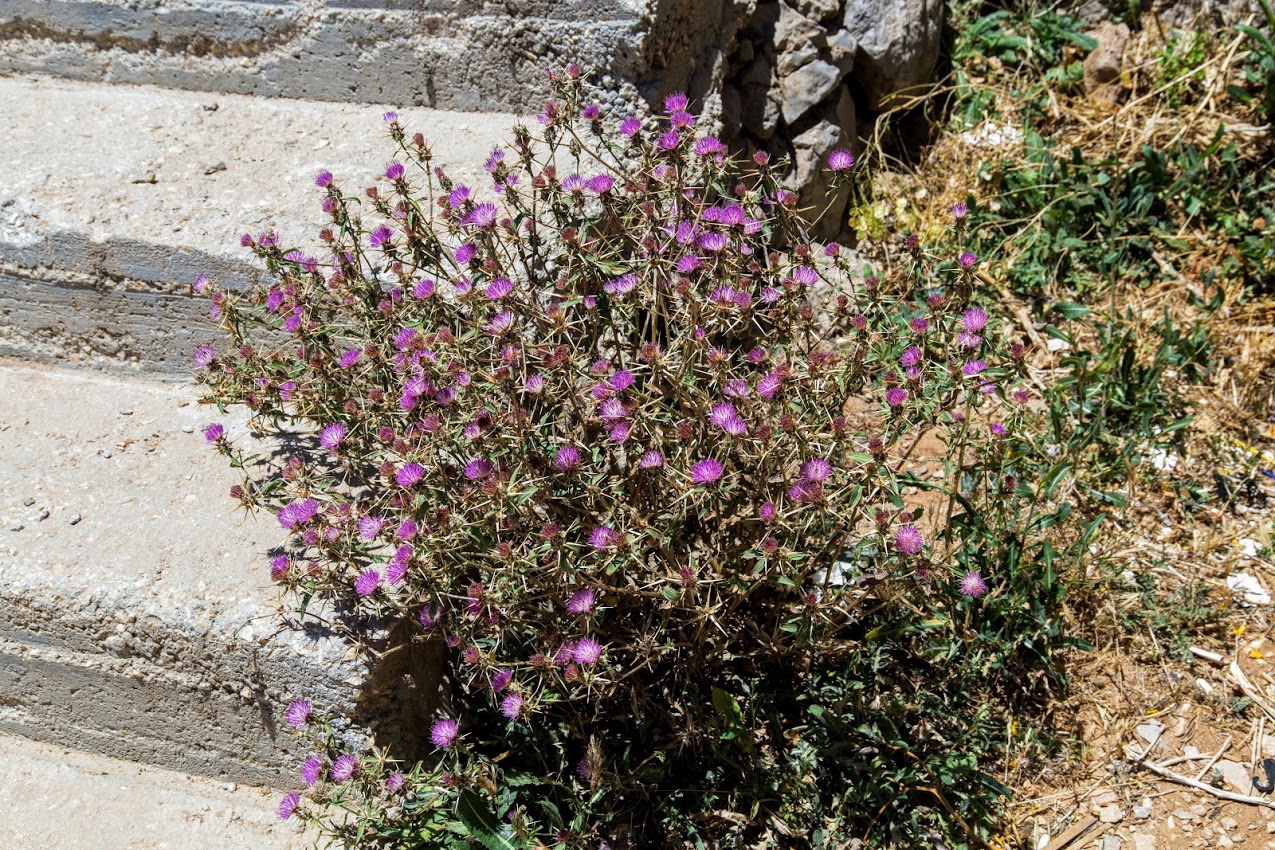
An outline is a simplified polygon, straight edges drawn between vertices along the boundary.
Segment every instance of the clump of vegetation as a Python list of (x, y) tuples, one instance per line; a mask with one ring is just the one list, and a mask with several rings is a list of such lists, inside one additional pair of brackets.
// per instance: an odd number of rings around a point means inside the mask
[[(1025, 351), (1016, 326), (970, 302), (982, 263), (964, 206), (952, 209), (942, 242), (908, 241), (904, 258), (885, 272), (858, 267), (838, 245), (814, 242), (764, 154), (739, 164), (716, 138), (697, 133), (685, 97), (672, 95), (660, 120), (601, 121), (573, 68), (556, 77), (538, 128), (516, 127), (512, 146), (491, 152), (484, 186), (461, 185), (433, 163), (427, 140), (386, 116), (398, 153), (377, 185), (354, 191), (326, 172), (317, 179), (328, 221), (314, 247), (298, 247), (273, 232), (243, 238), (269, 272), (268, 283), (241, 293), (206, 287), (228, 339), (195, 354), (209, 402), (247, 406), (260, 430), (286, 427), (296, 449), (267, 469), (213, 425), (207, 437), (246, 476), (231, 494), (245, 506), (276, 515), (290, 542), (271, 563), (272, 575), (303, 615), (313, 599), (327, 600), (356, 638), (373, 629), (444, 646), (451, 689), (430, 725), (432, 751), (416, 762), (348, 748), (319, 707), (297, 701), (287, 714), (314, 747), (280, 813), (312, 820), (346, 847), (850, 846), (944, 841), (959, 847), (986, 841), (1007, 791), (992, 775), (1014, 712), (1060, 685), (1062, 568), (1083, 552), (1098, 522), (1071, 523), (1070, 460), (1048, 449), (1038, 392), (1024, 382)], [(1136, 399), (1105, 401), (1102, 416), (1139, 416)], [(840, 150), (828, 160), (836, 180), (850, 179), (854, 158)], [(1088, 415), (1097, 415), (1087, 387), (1075, 390)]]

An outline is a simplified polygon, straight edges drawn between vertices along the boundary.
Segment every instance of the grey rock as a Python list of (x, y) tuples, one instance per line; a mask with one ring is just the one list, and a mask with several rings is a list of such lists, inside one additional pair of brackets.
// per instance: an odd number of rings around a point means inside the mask
[(23, 523), (19, 521), (14, 521), (9, 526), (9, 530), (13, 532), (18, 532), (22, 531), (25, 527)]
[(834, 239), (844, 227), (844, 212), (849, 199), (850, 187), (844, 184), (834, 193), (830, 193), (829, 174), (824, 166), (828, 153), (837, 148), (850, 147), (855, 134), (853, 103), (848, 92), (843, 87), (835, 109), (825, 106), (820, 114), (821, 120), (793, 139), (794, 172), (786, 181), (788, 185), (797, 190), (799, 207), (827, 210), (813, 229), (813, 234), (822, 239)]
[(1132, 836), (1134, 843), (1134, 850), (1156, 850), (1156, 840), (1154, 835), (1138, 833), (1133, 833)]
[(944, 0), (847, 0), (843, 21), (845, 30), (856, 40), (855, 80), (862, 86), (874, 108), (878, 108), (890, 94), (928, 81), (938, 59), (945, 6)]
[(804, 16), (817, 21), (828, 21), (834, 18), (841, 10), (841, 0), (789, 0)]
[(857, 49), (857, 45), (852, 35), (844, 30), (838, 30), (829, 36), (827, 52), (829, 60), (844, 72), (848, 73), (853, 69), (855, 53)]
[(28, 497), (23, 500), (23, 505), (27, 507), (33, 506), (36, 502), (36, 498)]
[(133, 410), (128, 408), (121, 408), (116, 412), (121, 416), (130, 416), (133, 414)]
[[(797, 70), (788, 76), (781, 79), (782, 100), (781, 107), (784, 120), (791, 125), (804, 116), (837, 88), (843, 75), (837, 67), (821, 60), (815, 60)], [(795, 138), (793, 144), (798, 144)]]
[(1103, 837), (1102, 850), (1120, 850), (1121, 846), (1121, 842), (1118, 836), (1110, 833), (1109, 833)]
[(1244, 794), (1252, 794), (1252, 776), (1246, 767), (1228, 759), (1222, 759), (1214, 766), (1214, 770), (1221, 775), (1223, 779), (1234, 791)]
[(779, 5), (779, 15), (775, 25), (774, 42), (777, 49), (781, 51), (792, 51), (808, 46), (820, 49), (826, 42), (826, 32), (819, 24), (781, 1)]
[(1153, 808), (1150, 798), (1142, 800), (1141, 803), (1132, 807), (1132, 814), (1135, 819), (1140, 820), (1146, 820), (1150, 818)]
[(1139, 737), (1149, 744), (1155, 743), (1162, 735), (1165, 729), (1164, 724), (1155, 720), (1151, 720), (1138, 725), (1135, 730)]
[(68, 518), (68, 524), (72, 526), (79, 524), (82, 520), (81, 514), (77, 513)]
[(1099, 811), (1099, 820), (1103, 823), (1110, 823), (1108, 824), (1118, 823), (1123, 820), (1125, 813), (1123, 809), (1117, 805), (1109, 805), (1102, 807)]
[(1122, 99), (1124, 92), (1120, 79), (1124, 52), (1130, 37), (1130, 28), (1125, 24), (1114, 24), (1109, 22), (1104, 24), (1091, 34), (1097, 39), (1097, 45), (1084, 60), (1083, 75), (1085, 90), (1090, 97), (1096, 100), (1115, 103)]

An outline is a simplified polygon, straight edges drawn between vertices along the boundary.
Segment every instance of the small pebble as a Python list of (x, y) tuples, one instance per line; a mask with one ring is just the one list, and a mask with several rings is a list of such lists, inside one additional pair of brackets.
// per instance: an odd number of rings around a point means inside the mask
[(122, 416), (129, 416), (133, 414), (132, 409), (124, 408), (120, 408), (117, 413)]
[(185, 433), (193, 433), (194, 427), (190, 425), (182, 425), (181, 430)]
[(1228, 831), (1236, 829), (1239, 825), (1237, 820), (1231, 817), (1225, 817), (1220, 820), (1220, 825)]
[(1118, 823), (1123, 819), (1125, 814), (1122, 808), (1117, 805), (1109, 805), (1101, 808), (1099, 812), (1099, 818), (1102, 823)]
[(73, 526), (76, 525), (82, 521), (81, 514), (77, 513), (71, 516), (68, 520), (68, 523)]
[(32, 497), (28, 497), (23, 500), (23, 505), (27, 507), (33, 506), (36, 500)]
[(1120, 850), (1121, 844), (1119, 837), (1112, 834), (1108, 834), (1103, 837), (1102, 850)]
[(101, 456), (105, 458), (109, 458), (113, 457), (113, 452), (108, 449), (101, 451)]
[(36, 516), (36, 521), (39, 522), (44, 520), (48, 518), (50, 514), (49, 510), (46, 508), (40, 511)]
[(15, 522), (10, 524), (9, 531), (18, 532), (24, 529), (24, 524), (20, 522)]

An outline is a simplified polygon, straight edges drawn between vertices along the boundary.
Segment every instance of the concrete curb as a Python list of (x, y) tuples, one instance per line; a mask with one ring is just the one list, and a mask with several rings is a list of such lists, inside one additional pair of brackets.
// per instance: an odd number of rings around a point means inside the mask
[[(190, 350), (213, 335), (202, 299), (191, 299), (190, 282), (205, 273), (227, 287), (240, 287), (259, 274), (238, 235), (273, 230), (295, 245), (317, 244), (315, 233), (323, 221), (313, 177), (322, 168), (330, 169), (353, 194), (371, 184), (394, 152), (377, 107), (200, 94), (143, 87), (84, 84), (45, 78), (0, 78), (0, 124), (13, 129), (0, 149), (0, 311), (0, 355), (82, 365), (173, 379), (182, 377)], [(486, 154), (509, 135), (514, 115), (402, 110), (403, 125), (427, 134), (441, 163), (459, 180), (478, 181)]]

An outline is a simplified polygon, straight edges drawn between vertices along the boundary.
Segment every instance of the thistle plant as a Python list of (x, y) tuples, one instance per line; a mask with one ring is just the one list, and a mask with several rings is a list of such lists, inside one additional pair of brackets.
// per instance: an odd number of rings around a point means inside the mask
[[(751, 845), (767, 839), (835, 848), (850, 838), (979, 830), (996, 806), (967, 735), (998, 721), (982, 697), (1018, 689), (1024, 643), (1046, 659), (1056, 588), (1041, 588), (1038, 554), (1050, 493), (1021, 482), (1033, 415), (1020, 380), (1022, 349), (970, 298), (978, 257), (914, 245), (898, 270), (880, 279), (836, 244), (817, 244), (767, 156), (740, 163), (718, 139), (698, 133), (685, 96), (668, 96), (662, 117), (603, 121), (572, 68), (552, 77), (553, 95), (535, 127), (515, 126), (511, 145), (491, 152), (482, 185), (462, 185), (434, 162), (427, 140), (385, 116), (397, 152), (376, 185), (355, 190), (325, 171), (316, 180), (326, 222), (313, 248), (294, 248), (273, 232), (242, 238), (268, 271), (268, 283), (240, 293), (199, 281), (229, 339), (195, 353), (209, 402), (246, 406), (261, 431), (285, 426), (309, 446), (266, 471), (213, 424), (207, 437), (245, 476), (231, 494), (245, 506), (274, 514), (289, 540), (269, 568), (288, 600), (327, 600), (351, 630), (410, 623), (405, 639), (446, 645), (450, 684), (424, 756), (350, 751), (321, 709), (298, 701), (286, 715), (314, 744), (279, 815), (311, 819), (346, 846), (439, 847)], [(912, 473), (919, 438), (941, 440), (943, 476), (923, 480)], [(852, 180), (853, 157), (841, 150), (829, 159), (836, 180)]]

